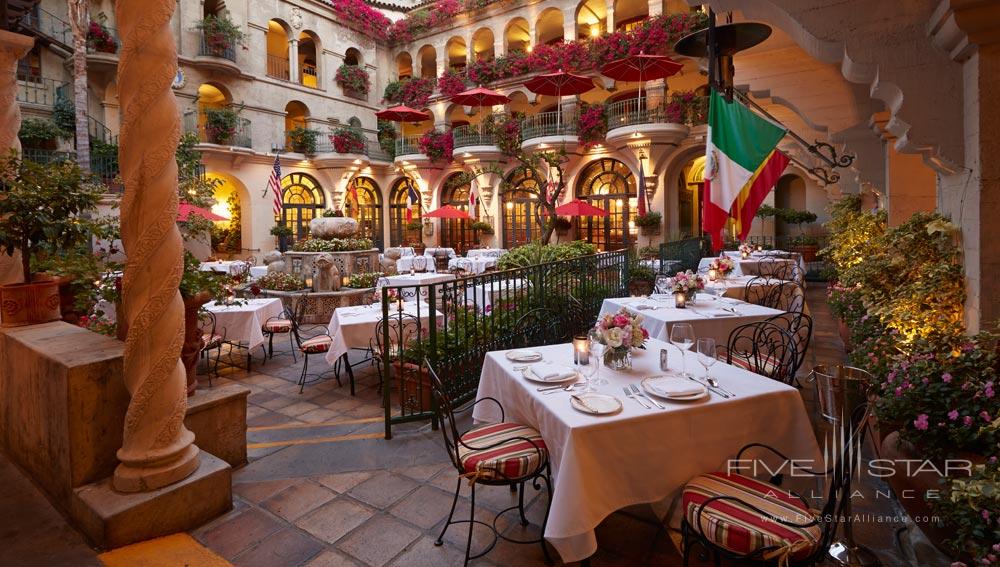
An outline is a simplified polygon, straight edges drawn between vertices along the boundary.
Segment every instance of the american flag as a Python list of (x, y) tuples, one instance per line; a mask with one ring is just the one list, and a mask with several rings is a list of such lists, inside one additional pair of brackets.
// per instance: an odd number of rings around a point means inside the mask
[(470, 183), (469, 196), (469, 203), (470, 211), (472, 211), (474, 216), (478, 217), (478, 210), (476, 206), (478, 198), (478, 186), (477, 182), (475, 178), (473, 178)]
[(419, 203), (419, 195), (414, 186), (411, 180), (407, 177), (407, 187), (409, 206), (406, 210), (406, 221), (412, 221), (414, 207)]
[(268, 187), (271, 190), (273, 199), (273, 211), (276, 216), (281, 214), (282, 208), (282, 202), (280, 156), (276, 154), (272, 172), (268, 180)]

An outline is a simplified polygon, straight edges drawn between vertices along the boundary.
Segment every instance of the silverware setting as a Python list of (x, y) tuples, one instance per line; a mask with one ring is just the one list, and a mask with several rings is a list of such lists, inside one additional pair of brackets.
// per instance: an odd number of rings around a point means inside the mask
[(705, 387), (711, 391), (726, 399), (734, 396), (717, 388), (709, 384), (703, 382), (689, 375), (687, 378), (692, 381), (697, 383)]
[(665, 407), (652, 397), (647, 394), (643, 391), (638, 388), (635, 384), (629, 386), (635, 396), (640, 396), (644, 398), (650, 402), (655, 406), (660, 409), (665, 409)]
[(539, 388), (538, 391), (542, 391), (543, 395), (547, 395), (560, 392), (561, 391), (571, 391), (578, 386), (582, 384), (581, 382), (574, 382), (567, 385), (561, 385), (543, 388)]
[(574, 394), (575, 395), (571, 395), (571, 399), (575, 400), (579, 404), (583, 407), (589, 412), (593, 414), (599, 414), (600, 412), (596, 409), (591, 406), (582, 398)]
[(652, 407), (648, 405), (643, 401), (634, 395), (632, 393), (629, 387), (625, 386), (623, 390), (625, 396), (631, 399), (646, 409), (652, 409)]

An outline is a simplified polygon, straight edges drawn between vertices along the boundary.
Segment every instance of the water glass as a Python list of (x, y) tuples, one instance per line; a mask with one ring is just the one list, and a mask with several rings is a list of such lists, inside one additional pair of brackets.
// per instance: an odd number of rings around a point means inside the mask
[(596, 356), (591, 355), (587, 360), (585, 364), (578, 364), (576, 367), (578, 371), (584, 378), (585, 384), (584, 393), (590, 393), (595, 391), (594, 377), (598, 371), (600, 363)]
[(669, 339), (672, 344), (678, 348), (681, 354), (682, 362), (682, 374), (686, 377), (689, 375), (686, 369), (686, 359), (684, 355), (685, 351), (689, 350), (695, 343), (695, 336), (692, 325), (688, 323), (676, 323), (671, 327)]
[(698, 360), (705, 369), (705, 378), (708, 379), (710, 375), (709, 370), (717, 361), (716, 343), (714, 338), (697, 338), (697, 347)]

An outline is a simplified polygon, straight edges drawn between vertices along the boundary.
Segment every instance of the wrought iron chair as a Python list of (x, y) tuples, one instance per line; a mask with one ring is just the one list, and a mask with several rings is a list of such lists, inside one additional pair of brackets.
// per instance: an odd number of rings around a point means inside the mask
[(725, 349), (726, 362), (764, 376), (786, 383), (791, 383), (794, 376), (793, 370), (797, 354), (792, 336), (777, 324), (765, 321), (757, 321), (736, 327), (730, 334)]
[(289, 338), (289, 344), (293, 359), (293, 363), (297, 361), (295, 353), (296, 350), (294, 342), (293, 329), (293, 321), (295, 317), (294, 308), (290, 309), (286, 306), (280, 315), (267, 319), (262, 326), (262, 333), (268, 340), (268, 345), (265, 360), (273, 357), (273, 340), (276, 334), (287, 334)]
[(779, 282), (763, 276), (756, 276), (749, 280), (744, 288), (744, 301), (757, 305), (768, 306), (769, 296), (772, 290)]
[[(321, 324), (302, 324), (307, 303), (306, 294), (302, 294), (295, 302), (294, 315), (291, 319), (291, 334), (294, 338), (295, 347), (304, 358), (303, 368), (298, 382), (301, 394), (304, 390), (304, 385), (308, 382), (316, 381), (322, 378), (322, 373), (317, 374), (313, 379), (307, 381), (308, 373), (308, 360), (311, 355), (322, 355), (329, 351), (333, 340), (327, 327)], [(342, 385), (338, 373), (337, 377), (338, 385)]]
[(791, 312), (803, 312), (805, 303), (805, 299), (804, 292), (798, 284), (792, 281), (780, 281), (773, 285), (767, 295), (763, 305), (776, 309)]
[(257, 261), (256, 257), (251, 255), (246, 258), (245, 262), (250, 266), (255, 266), (257, 265)]
[[(372, 361), (376, 368), (378, 374), (380, 391), (392, 377), (383, 375), (384, 366), (387, 361), (396, 369), (397, 374), (402, 375), (405, 360), (403, 356), (407, 346), (420, 339), (422, 331), (422, 320), (413, 315), (399, 312), (390, 314), (389, 319), (380, 319), (376, 324), (374, 337), (370, 340), (370, 348), (372, 355)], [(354, 381), (353, 372), (349, 372), (352, 394), (354, 390)], [(389, 344), (383, 344), (387, 333)]]
[[(200, 352), (201, 356), (208, 359), (208, 367), (209, 387), (212, 387), (212, 378), (213, 374), (218, 378), (218, 370), (222, 347), (225, 342), (225, 336), (226, 332), (225, 328), (217, 329), (216, 319), (214, 313), (203, 309), (198, 312), (198, 327), (201, 332), (201, 338), (202, 344)], [(208, 352), (215, 349), (215, 360), (214, 365), (211, 365), (211, 359)]]
[[(725, 471), (697, 476), (685, 486), (681, 498), (684, 515), (681, 528), (682, 532), (683, 565), (687, 567), (694, 545), (698, 543), (705, 551), (705, 561), (710, 552), (717, 567), (721, 556), (731, 561), (788, 566), (805, 566), (820, 563), (829, 553), (842, 518), (850, 514), (851, 481), (868, 423), (869, 403), (863, 403), (853, 409), (832, 467), (824, 472), (796, 466), (796, 472), (829, 479), (822, 510), (814, 511), (802, 496), (780, 487), (781, 475), (776, 475), (767, 482), (752, 477)], [(737, 454), (736, 462), (744, 462), (744, 453), (751, 449), (764, 450), (786, 462), (792, 461), (777, 449), (759, 443), (745, 445)]]
[(797, 376), (797, 372), (801, 369), (811, 340), (813, 328), (813, 321), (810, 316), (800, 311), (792, 311), (770, 317), (766, 321), (779, 326), (792, 337), (795, 350), (795, 357), (793, 367), (791, 371), (793, 377)]
[(521, 333), (514, 337), (511, 346), (515, 348), (522, 348), (543, 345), (562, 334), (561, 323), (556, 313), (547, 308), (535, 308), (521, 315), (514, 326)]
[[(468, 523), (469, 527), (465, 553), (464, 566), (472, 559), (485, 555), (495, 546), (498, 537), (519, 544), (540, 544), (547, 562), (551, 562), (543, 535), (534, 540), (515, 540), (499, 533), (496, 524), (501, 516), (515, 509), (519, 511), (521, 526), (529, 525), (524, 510), (524, 489), (529, 480), (536, 491), (541, 489), (540, 481), (544, 481), (549, 497), (541, 530), (544, 535), (551, 504), (552, 490), (548, 449), (538, 431), (530, 427), (504, 421), (503, 406), (494, 398), (482, 398), (457, 410), (453, 407), (449, 393), (429, 361), (424, 360), (441, 421), (441, 429), (449, 456), (458, 473), (453, 501), (448, 518), (434, 545), (442, 546), (445, 533), (451, 524)], [(490, 486), (506, 486), (518, 491), (518, 504), (498, 513), (491, 524), (475, 520), (476, 500), (476, 486), (480, 484)], [(455, 414), (466, 411), (483, 401), (495, 403), (500, 411), (501, 422), (476, 427), (460, 435), (457, 428)], [(471, 482), (470, 516), (468, 520), (453, 520), (462, 482)], [(477, 523), (493, 531), (493, 540), (486, 548), (475, 555), (471, 554), (473, 528)]]

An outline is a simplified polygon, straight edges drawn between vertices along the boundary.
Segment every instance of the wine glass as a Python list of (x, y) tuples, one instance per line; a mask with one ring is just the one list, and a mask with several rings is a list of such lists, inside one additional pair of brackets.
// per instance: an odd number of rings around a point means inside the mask
[(692, 325), (688, 323), (676, 323), (671, 327), (670, 334), (670, 342), (680, 350), (682, 362), (682, 374), (686, 377), (690, 376), (686, 369), (686, 362), (685, 353), (695, 342), (695, 335)]
[(696, 347), (697, 351), (697, 358), (699, 362), (705, 369), (705, 376), (707, 382), (710, 378), (710, 374), (709, 370), (717, 361), (716, 343), (714, 338), (698, 338)]
[(595, 385), (606, 385), (608, 382), (600, 377), (600, 367), (602, 363), (604, 354), (607, 348), (603, 341), (602, 333), (596, 327), (591, 329), (588, 335), (590, 351), (590, 358), (596, 365), (595, 372), (595, 376), (591, 382)]
[(586, 362), (577, 365), (578, 372), (583, 376), (585, 383), (585, 387), (582, 393), (591, 393), (595, 391), (594, 384), (594, 377), (598, 370), (600, 363), (596, 356), (592, 352)]
[(656, 276), (655, 281), (655, 286), (654, 291), (661, 294), (668, 293), (669, 281), (669, 277), (665, 275), (661, 274)]

